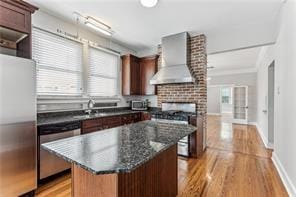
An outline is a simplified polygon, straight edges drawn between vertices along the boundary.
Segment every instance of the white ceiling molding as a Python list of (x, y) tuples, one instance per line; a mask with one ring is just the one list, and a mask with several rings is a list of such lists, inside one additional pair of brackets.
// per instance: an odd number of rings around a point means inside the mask
[(245, 68), (239, 69), (223, 70), (219, 70), (208, 72), (208, 75), (209, 77), (214, 76), (229, 75), (237, 74), (250, 73), (256, 73), (257, 71), (256, 67), (251, 67), (253, 68)]

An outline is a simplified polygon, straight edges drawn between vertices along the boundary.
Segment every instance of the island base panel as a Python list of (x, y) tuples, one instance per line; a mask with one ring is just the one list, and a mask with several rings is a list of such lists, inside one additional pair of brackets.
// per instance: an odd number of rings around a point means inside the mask
[(174, 146), (156, 156), (156, 157), (129, 173), (125, 173), (101, 175), (95, 175), (75, 165), (72, 166), (72, 196), (77, 197), (83, 196), (96, 197), (102, 196), (111, 197), (148, 197), (152, 196), (165, 197), (173, 197), (177, 196), (177, 147), (175, 144)]
[(89, 172), (78, 166), (79, 165), (72, 164), (72, 197), (105, 197), (113, 197), (117, 196), (117, 174), (96, 175)]

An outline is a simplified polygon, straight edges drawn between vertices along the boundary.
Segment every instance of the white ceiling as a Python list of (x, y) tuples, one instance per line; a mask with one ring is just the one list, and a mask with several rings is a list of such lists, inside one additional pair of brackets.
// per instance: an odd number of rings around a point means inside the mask
[(28, 1), (53, 14), (74, 22), (73, 11), (92, 16), (111, 26), (115, 33), (114, 38), (129, 47), (137, 51), (146, 50), (159, 44), (161, 37), (172, 34), (187, 31), (192, 35), (203, 33), (208, 37), (208, 52), (212, 52), (242, 47), (249, 45), (262, 44), (275, 41), (276, 29), (276, 21), (283, 0), (160, 0), (157, 6), (153, 8), (146, 8), (142, 7), (139, 0), (28, 0)]
[(213, 75), (226, 74), (236, 73), (247, 72), (252, 72), (256, 71), (256, 64), (262, 47), (255, 47), (257, 48), (252, 48), (222, 53), (210, 55), (208, 55), (208, 67), (209, 67), (213, 66), (214, 68), (208, 70), (208, 74), (209, 76)]

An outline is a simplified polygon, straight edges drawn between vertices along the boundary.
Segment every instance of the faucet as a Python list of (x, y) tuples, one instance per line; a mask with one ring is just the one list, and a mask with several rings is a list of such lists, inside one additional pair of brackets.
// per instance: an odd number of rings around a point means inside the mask
[(91, 98), (88, 102), (88, 109), (92, 109), (94, 107), (95, 103), (96, 102), (92, 99)]
[(95, 102), (93, 99), (91, 99), (88, 101), (87, 108), (88, 108), (85, 112), (89, 114), (90, 115), (92, 111), (93, 106), (94, 108)]

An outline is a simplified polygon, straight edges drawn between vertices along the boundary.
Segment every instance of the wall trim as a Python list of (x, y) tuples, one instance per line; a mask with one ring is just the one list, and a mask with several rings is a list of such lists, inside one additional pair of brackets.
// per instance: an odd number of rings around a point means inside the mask
[(207, 112), (207, 115), (220, 116), (221, 116), (221, 113), (211, 113)]
[(260, 136), (263, 142), (265, 147), (268, 149), (273, 149), (273, 144), (269, 143), (265, 135), (264, 135), (262, 130), (258, 124), (258, 123), (253, 122), (252, 125), (255, 125)]
[(257, 123), (255, 122), (248, 122), (248, 125), (252, 125), (257, 127)]
[(213, 69), (213, 71), (209, 71), (208, 74), (209, 77), (215, 76), (232, 75), (246, 74), (253, 73), (257, 73), (257, 69), (256, 67), (252, 67), (250, 68), (246, 68), (236, 69), (222, 70), (224, 69), (214, 71)]
[(293, 184), (291, 180), (283, 166), (279, 158), (275, 152), (273, 152), (272, 156), (271, 160), (272, 158), (273, 163), (275, 166), (284, 185), (287, 191), (289, 196), (292, 197), (296, 197), (296, 188)]

